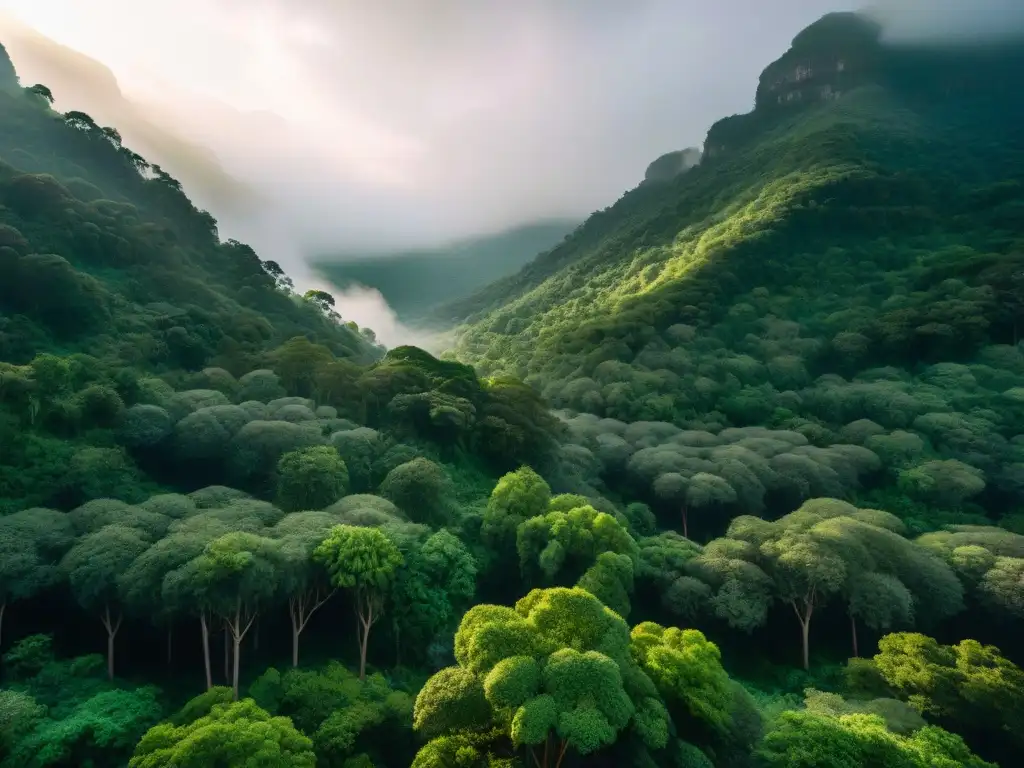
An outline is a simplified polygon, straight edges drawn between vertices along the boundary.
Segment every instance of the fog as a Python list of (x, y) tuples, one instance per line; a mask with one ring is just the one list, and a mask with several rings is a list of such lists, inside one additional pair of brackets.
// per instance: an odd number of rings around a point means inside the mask
[[(304, 264), (309, 255), (426, 246), (549, 217), (581, 217), (612, 202), (642, 179), (647, 163), (667, 151), (700, 145), (709, 125), (722, 116), (751, 109), (758, 76), (801, 28), (828, 11), (853, 9), (835, 0), (723, 0), (714, 3), (677, 0), (461, 0), (345, 2), (310, 0), (3, 0), (12, 17), (0, 18), (0, 34), (25, 84), (49, 84), (60, 110), (80, 109), (121, 130), (126, 142), (182, 180), (192, 198), (219, 218), (222, 236), (240, 238), (283, 265), (301, 287), (320, 286)], [(1020, 0), (887, 0), (879, 12), (894, 40), (999, 31), (1022, 17)], [(388, 345), (412, 339), (371, 293), (341, 299), (343, 316), (371, 326)]]

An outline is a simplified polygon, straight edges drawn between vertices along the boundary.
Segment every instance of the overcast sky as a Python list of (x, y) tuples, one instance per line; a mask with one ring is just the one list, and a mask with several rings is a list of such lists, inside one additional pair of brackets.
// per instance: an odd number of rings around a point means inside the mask
[[(0, 0), (0, 6), (37, 34), (0, 20), (0, 34), (25, 82), (50, 84), (60, 109), (85, 109), (185, 182), (191, 195), (221, 220), (223, 235), (247, 240), (303, 279), (302, 258), (316, 252), (424, 245), (546, 217), (580, 216), (608, 205), (640, 180), (647, 164), (664, 152), (701, 144), (712, 121), (751, 108), (758, 75), (803, 27), (828, 11), (853, 9), (863, 3), (825, 0), (323, 0)], [(886, 0), (896, 32), (964, 28), (969, 21), (1003, 18), (977, 13), (981, 5), (1020, 15), (1024, 0)]]

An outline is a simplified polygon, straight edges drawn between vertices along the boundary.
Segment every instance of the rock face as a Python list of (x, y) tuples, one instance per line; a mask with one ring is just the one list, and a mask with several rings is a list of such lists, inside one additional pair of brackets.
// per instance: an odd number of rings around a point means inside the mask
[(1, 43), (0, 46), (0, 90), (9, 91), (13, 91), (19, 89), (19, 80), (15, 69), (6, 49)]
[(827, 15), (804, 30), (794, 39), (790, 48), (784, 55), (765, 69), (760, 78), (755, 103), (757, 109), (769, 109), (782, 106), (840, 98), (845, 91), (869, 81), (875, 73), (881, 56), (881, 28), (877, 23), (860, 15), (852, 13), (835, 13)]
[(835, 100), (853, 88), (875, 81), (881, 76), (884, 68), (880, 25), (871, 19), (856, 13), (843, 12), (826, 15), (797, 35), (786, 53), (763, 71), (760, 77), (755, 99), (755, 109), (749, 113), (724, 118), (712, 126), (705, 141), (704, 156), (710, 159), (721, 156), (753, 136), (778, 116), (799, 106)]
[(668, 181), (689, 170), (700, 163), (702, 154), (699, 149), (691, 147), (686, 149), (671, 152), (663, 155), (651, 163), (646, 169), (644, 183)]

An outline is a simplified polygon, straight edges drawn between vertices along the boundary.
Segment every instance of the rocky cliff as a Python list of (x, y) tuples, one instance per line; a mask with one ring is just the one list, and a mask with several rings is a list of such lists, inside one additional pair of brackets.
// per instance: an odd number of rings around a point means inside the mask
[(755, 99), (755, 109), (750, 113), (728, 117), (715, 123), (708, 132), (704, 148), (704, 157), (715, 158), (734, 148), (798, 106), (837, 100), (854, 88), (874, 81), (882, 70), (881, 27), (869, 18), (854, 13), (842, 12), (827, 15), (804, 30), (794, 38), (788, 51), (764, 70), (760, 77)]
[(870, 81), (877, 71), (882, 48), (880, 43), (881, 27), (871, 20), (853, 13), (834, 13), (826, 16), (797, 35), (787, 52), (763, 71), (760, 78), (755, 101), (755, 109), (768, 109), (781, 106), (840, 98), (845, 91)]

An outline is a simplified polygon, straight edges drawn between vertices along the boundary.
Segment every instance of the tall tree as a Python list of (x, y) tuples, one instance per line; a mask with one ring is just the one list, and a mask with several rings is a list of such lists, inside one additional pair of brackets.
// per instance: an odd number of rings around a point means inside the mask
[(59, 559), (73, 542), (72, 529), (67, 515), (53, 510), (33, 508), (0, 517), (0, 648), (2, 644), (3, 619), (8, 603), (17, 600), (29, 599), (43, 589), (55, 583), (61, 576)]
[(98, 614), (107, 634), (107, 673), (109, 679), (113, 679), (115, 668), (115, 640), (123, 620), (119, 587), (120, 577), (149, 546), (149, 542), (136, 530), (113, 524), (103, 527), (79, 540), (63, 559), (62, 568), (67, 575), (74, 597), (84, 609)]
[(272, 535), (280, 538), (279, 576), (283, 592), (287, 597), (292, 633), (292, 666), (297, 668), (299, 661), (299, 647), (301, 635), (313, 615), (326, 603), (337, 590), (331, 583), (329, 575), (321, 562), (314, 559), (313, 553), (337, 523), (336, 516), (326, 512), (308, 511), (294, 513), (283, 518), (272, 531)]
[(342, 525), (334, 527), (328, 536), (314, 551), (314, 558), (328, 569), (333, 586), (352, 591), (359, 623), (360, 679), (365, 679), (367, 651), (371, 628), (383, 615), (386, 596), (404, 559), (395, 542), (379, 529)]
[(211, 541), (197, 559), (195, 575), (202, 589), (206, 592), (211, 608), (222, 620), (233, 642), (232, 667), (232, 687), (235, 699), (238, 700), (241, 643), (262, 609), (274, 596), (279, 587), (277, 582), (278, 542), (252, 533), (232, 532)]

